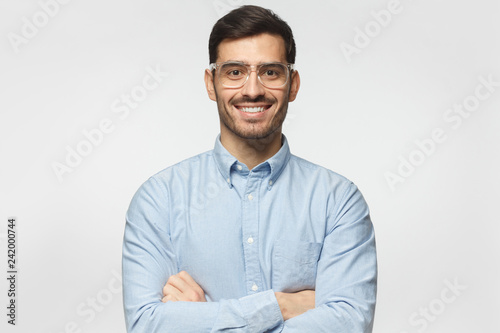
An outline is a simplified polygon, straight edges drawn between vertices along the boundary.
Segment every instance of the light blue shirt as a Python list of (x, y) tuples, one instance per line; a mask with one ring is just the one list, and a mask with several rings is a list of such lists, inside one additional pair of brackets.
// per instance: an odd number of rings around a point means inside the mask
[[(128, 332), (196, 332), (301, 332), (358, 333), (371, 332), (375, 307), (377, 270), (374, 232), (366, 202), (355, 185), (340, 175), (291, 154), (284, 135), (282, 147), (272, 158), (249, 170), (225, 149), (217, 138), (214, 149), (181, 162), (158, 173), (143, 184), (133, 198), (127, 213), (123, 250), (123, 285), (125, 314)], [(182, 270), (188, 272), (206, 293), (207, 302), (161, 302), (162, 290), (168, 278)], [(287, 321), (283, 320), (274, 292), (292, 292), (314, 288), (316, 308)]]

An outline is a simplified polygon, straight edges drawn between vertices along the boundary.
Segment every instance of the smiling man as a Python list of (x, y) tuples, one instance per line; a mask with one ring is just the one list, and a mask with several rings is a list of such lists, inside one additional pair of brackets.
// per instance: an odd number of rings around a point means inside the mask
[(355, 185), (340, 175), (291, 154), (282, 127), (289, 103), (296, 98), (300, 85), (300, 75), (295, 69), (295, 44), (290, 26), (271, 11), (257, 6), (243, 6), (222, 17), (214, 26), (209, 41), (210, 66), (205, 72), (205, 83), (209, 97), (217, 103), (220, 121), (220, 133), (212, 150), (179, 163), (158, 173), (145, 182), (135, 195), (128, 210), (123, 249), (124, 305), (128, 332), (328, 332), (351, 333), (371, 332), (375, 307), (377, 270), (374, 232), (366, 203)]

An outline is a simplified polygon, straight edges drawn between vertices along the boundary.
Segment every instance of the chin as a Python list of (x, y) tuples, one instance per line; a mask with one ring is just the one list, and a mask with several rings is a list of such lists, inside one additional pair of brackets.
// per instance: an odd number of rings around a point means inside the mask
[(275, 127), (277, 128), (264, 130), (256, 131), (247, 131), (240, 129), (230, 129), (234, 134), (241, 138), (249, 140), (263, 139), (271, 137), (274, 134), (278, 131), (279, 127)]

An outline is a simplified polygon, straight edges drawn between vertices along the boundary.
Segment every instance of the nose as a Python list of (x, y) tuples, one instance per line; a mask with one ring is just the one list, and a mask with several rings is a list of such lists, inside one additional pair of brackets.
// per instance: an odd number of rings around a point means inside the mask
[(257, 97), (265, 94), (265, 90), (262, 84), (260, 83), (256, 70), (252, 70), (249, 74), (248, 80), (242, 88), (241, 92), (243, 96), (244, 95), (247, 96), (253, 99)]

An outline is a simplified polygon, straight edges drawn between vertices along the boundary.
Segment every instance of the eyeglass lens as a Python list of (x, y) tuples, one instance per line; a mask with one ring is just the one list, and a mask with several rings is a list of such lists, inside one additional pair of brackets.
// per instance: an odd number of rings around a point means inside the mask
[[(263, 84), (268, 87), (282, 87), (287, 81), (287, 66), (280, 64), (264, 64), (257, 67), (257, 74)], [(250, 71), (247, 65), (235, 63), (228, 63), (222, 65), (220, 68), (220, 75), (221, 83), (226, 86), (233, 87), (239, 86), (245, 83)]]

